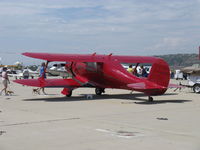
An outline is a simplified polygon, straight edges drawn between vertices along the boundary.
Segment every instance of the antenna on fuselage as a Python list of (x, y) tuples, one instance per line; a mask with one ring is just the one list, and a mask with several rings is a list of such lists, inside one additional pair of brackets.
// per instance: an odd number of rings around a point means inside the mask
[(91, 55), (93, 56), (97, 55), (96, 54), (96, 52)]

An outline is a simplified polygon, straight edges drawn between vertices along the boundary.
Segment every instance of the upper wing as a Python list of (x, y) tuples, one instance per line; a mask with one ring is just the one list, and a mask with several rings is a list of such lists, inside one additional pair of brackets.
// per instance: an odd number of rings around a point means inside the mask
[(41, 59), (48, 61), (56, 61), (73, 62), (103, 62), (111, 60), (112, 61), (122, 63), (152, 63), (156, 62), (160, 60), (160, 58), (153, 57), (137, 56), (128, 56), (104, 55), (96, 55), (96, 53), (92, 54), (65, 54), (47, 53), (33, 53), (25, 52), (27, 53), (23, 53), (23, 55), (34, 58)]
[(63, 54), (47, 53), (32, 53), (26, 52), (28, 53), (23, 53), (23, 55), (34, 58), (41, 59), (48, 61), (59, 61), (72, 62), (70, 61), (77, 62), (103, 62), (104, 56), (105, 55), (98, 55), (98, 57), (93, 57), (96, 55), (94, 54), (89, 55), (73, 54)]

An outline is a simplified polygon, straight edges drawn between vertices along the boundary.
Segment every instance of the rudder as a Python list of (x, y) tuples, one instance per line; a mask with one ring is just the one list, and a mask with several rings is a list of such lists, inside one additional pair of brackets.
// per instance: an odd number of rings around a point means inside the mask
[(170, 70), (168, 65), (163, 59), (159, 59), (154, 63), (153, 63), (150, 73), (148, 77), (148, 80), (161, 86), (166, 87), (166, 89), (163, 89), (159, 92), (154, 94), (157, 95), (161, 94), (165, 93), (165, 92), (167, 89), (169, 83), (170, 77)]

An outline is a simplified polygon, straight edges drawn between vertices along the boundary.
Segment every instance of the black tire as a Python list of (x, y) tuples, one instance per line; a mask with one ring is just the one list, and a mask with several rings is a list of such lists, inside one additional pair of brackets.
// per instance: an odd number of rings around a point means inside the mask
[(200, 84), (195, 84), (193, 87), (193, 91), (196, 93), (200, 93)]
[(101, 88), (96, 88), (95, 91), (96, 95), (102, 95), (103, 91)]
[(153, 102), (153, 97), (149, 96), (148, 99), (149, 102)]

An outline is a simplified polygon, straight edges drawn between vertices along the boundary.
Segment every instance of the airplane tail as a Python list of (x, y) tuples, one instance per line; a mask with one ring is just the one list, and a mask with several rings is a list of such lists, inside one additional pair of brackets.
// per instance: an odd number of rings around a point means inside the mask
[(153, 63), (150, 73), (148, 77), (148, 81), (152, 82), (158, 85), (163, 87), (163, 89), (161, 89), (158, 91), (147, 91), (146, 94), (149, 95), (159, 95), (164, 94), (168, 87), (169, 82), (170, 78), (170, 70), (168, 65), (164, 60), (160, 59), (158, 60), (154, 63)]

